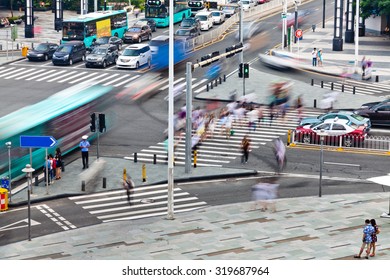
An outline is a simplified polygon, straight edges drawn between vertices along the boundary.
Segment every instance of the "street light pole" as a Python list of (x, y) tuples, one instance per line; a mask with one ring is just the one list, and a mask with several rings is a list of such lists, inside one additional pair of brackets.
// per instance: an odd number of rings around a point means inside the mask
[(322, 28), (325, 28), (325, 0), (323, 0), (323, 16), (322, 14), (323, 18), (322, 23)]
[(359, 37), (359, 26), (360, 8), (360, 1), (358, 0), (356, 0), (356, 5), (355, 10), (356, 8), (355, 25), (356, 23), (355, 30), (355, 67), (359, 66), (358, 65), (358, 55)]
[(21, 170), (23, 171), (22, 172), (26, 173), (28, 188), (28, 240), (31, 241), (31, 203), (30, 196), (31, 192), (32, 174), (32, 172), (36, 171), (32, 168), (30, 164), (27, 164), (25, 168)]
[(11, 203), (12, 199), (12, 183), (11, 183), (12, 181), (11, 168), (12, 170), (11, 165), (11, 148), (12, 142), (6, 142), (5, 145), (7, 146), (8, 150), (9, 170), (9, 200)]

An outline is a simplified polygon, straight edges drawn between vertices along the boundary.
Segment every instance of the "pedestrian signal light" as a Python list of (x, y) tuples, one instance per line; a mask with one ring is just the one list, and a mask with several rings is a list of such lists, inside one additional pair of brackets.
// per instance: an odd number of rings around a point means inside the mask
[(238, 74), (239, 78), (242, 78), (243, 76), (243, 63), (240, 63), (239, 66), (239, 70)]
[(90, 128), (91, 132), (95, 132), (96, 130), (96, 115), (97, 114), (93, 113), (89, 116), (91, 117), (90, 125), (91, 123)]
[(105, 114), (99, 114), (99, 130), (101, 133), (105, 132), (106, 128), (105, 121)]
[(249, 65), (250, 64), (246, 63), (244, 65), (244, 78), (249, 78)]

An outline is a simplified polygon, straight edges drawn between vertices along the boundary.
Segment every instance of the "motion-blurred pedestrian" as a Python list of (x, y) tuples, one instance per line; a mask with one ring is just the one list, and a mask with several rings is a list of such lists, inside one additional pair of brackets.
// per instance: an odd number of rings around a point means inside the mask
[(259, 205), (261, 211), (271, 210), (272, 212), (276, 212), (276, 206), (275, 199), (277, 198), (279, 185), (276, 181), (276, 178), (272, 177), (273, 178), (264, 178), (260, 180), (257, 184), (252, 187), (252, 199), (254, 203), (252, 210), (256, 210)]
[(250, 147), (250, 140), (248, 136), (249, 135), (245, 135), (242, 140), (241, 142), (242, 158), (242, 162), (243, 164), (247, 163), (249, 155)]
[(135, 185), (134, 182), (130, 176), (125, 176), (127, 177), (125, 181), (124, 182), (124, 187), (126, 191), (127, 199), (130, 206), (132, 205), (131, 199), (132, 193), (133, 195)]

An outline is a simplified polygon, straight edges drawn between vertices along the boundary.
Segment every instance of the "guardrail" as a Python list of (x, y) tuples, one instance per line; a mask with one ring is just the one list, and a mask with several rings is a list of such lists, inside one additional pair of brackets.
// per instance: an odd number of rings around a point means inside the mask
[[(340, 150), (342, 150), (345, 148), (351, 148), (371, 150), (379, 151), (383, 151), (390, 155), (390, 137), (386, 136), (364, 136), (366, 137), (359, 136), (343, 135), (341, 136), (325, 136), (323, 140), (323, 145), (327, 146), (336, 147)], [(321, 145), (321, 140), (320, 136), (313, 132), (309, 133), (298, 133), (294, 130), (290, 132), (291, 134), (290, 141), (288, 145), (294, 146), (302, 144), (303, 145)]]

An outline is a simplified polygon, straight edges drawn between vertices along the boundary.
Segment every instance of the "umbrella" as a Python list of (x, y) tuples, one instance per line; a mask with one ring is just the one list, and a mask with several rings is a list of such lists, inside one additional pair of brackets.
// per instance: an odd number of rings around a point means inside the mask
[[(367, 180), (375, 183), (380, 184), (384, 186), (390, 186), (390, 172), (388, 175), (376, 177), (368, 178)], [(389, 210), (387, 214), (385, 213), (384, 213), (380, 216), (383, 217), (390, 218), (390, 194), (389, 197)]]

